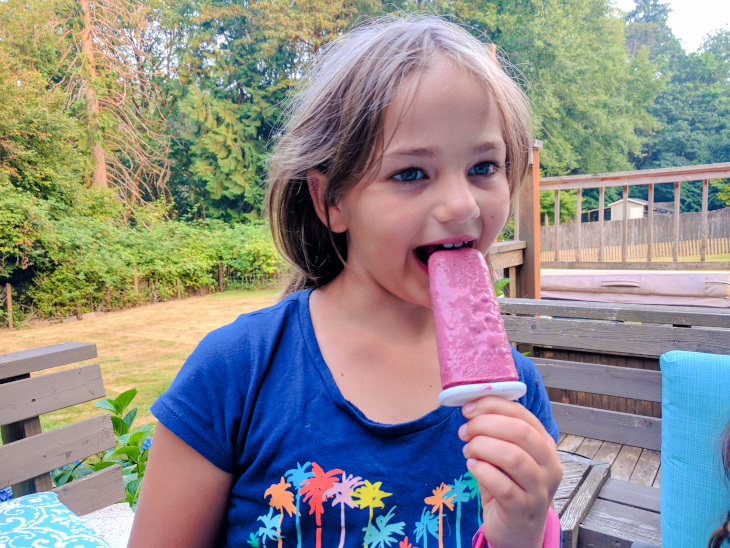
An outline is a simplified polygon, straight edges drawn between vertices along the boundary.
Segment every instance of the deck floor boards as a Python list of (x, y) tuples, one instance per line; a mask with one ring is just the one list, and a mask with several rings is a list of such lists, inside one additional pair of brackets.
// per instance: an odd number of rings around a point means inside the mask
[(583, 437), (561, 433), (558, 442), (558, 449), (611, 465), (611, 477), (653, 487), (660, 487), (661, 479), (660, 461), (661, 457), (660, 452)]

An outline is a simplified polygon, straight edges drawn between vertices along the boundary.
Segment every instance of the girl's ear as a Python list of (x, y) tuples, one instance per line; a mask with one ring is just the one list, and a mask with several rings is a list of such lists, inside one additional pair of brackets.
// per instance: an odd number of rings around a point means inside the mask
[(312, 169), (306, 172), (306, 178), (310, 195), (317, 215), (322, 223), (327, 225), (327, 211), (329, 214), (329, 221), (330, 229), (335, 233), (346, 232), (347, 226), (345, 223), (339, 206), (333, 205), (326, 207), (325, 202), (325, 191), (327, 187), (327, 177), (319, 170)]

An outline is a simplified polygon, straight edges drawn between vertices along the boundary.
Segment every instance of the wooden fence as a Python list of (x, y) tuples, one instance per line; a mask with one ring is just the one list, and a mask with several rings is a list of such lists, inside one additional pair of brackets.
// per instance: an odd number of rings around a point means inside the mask
[[(603, 258), (607, 261), (621, 261), (621, 247), (624, 225), (628, 234), (627, 241), (627, 261), (644, 261), (649, 256), (658, 261), (672, 261), (673, 257), (674, 234), (673, 215), (655, 215), (653, 222), (653, 242), (651, 255), (648, 251), (647, 236), (649, 232), (648, 217), (628, 220), (626, 224), (622, 221), (605, 221), (603, 228)], [(599, 251), (601, 240), (599, 222), (582, 222), (579, 242), (578, 225), (573, 223), (541, 227), (541, 260), (562, 262), (599, 261)], [(730, 254), (730, 208), (707, 212), (707, 234), (705, 250), (706, 259)], [(682, 213), (679, 217), (679, 247), (678, 254), (681, 260), (699, 261), (702, 253), (702, 213)], [(556, 248), (559, 241), (560, 249)]]
[[(713, 249), (712, 245), (723, 246), (722, 240), (730, 237), (730, 221), (726, 211), (716, 214), (720, 219), (710, 227), (710, 213), (708, 209), (708, 188), (710, 179), (730, 178), (730, 163), (713, 164), (591, 175), (543, 178), (539, 180), (539, 190), (555, 192), (555, 217), (558, 221), (553, 229), (552, 240), (540, 249), (550, 252), (541, 266), (548, 268), (582, 268), (595, 269), (636, 268), (648, 269), (730, 270), (730, 260), (706, 261)], [(576, 215), (569, 241), (569, 229), (559, 224), (560, 192), (575, 189), (577, 193), (577, 212), (582, 211), (582, 191), (591, 188), (599, 188), (598, 222), (583, 224), (580, 213)], [(695, 214), (681, 214), (680, 190), (682, 182), (702, 181), (702, 212)], [(628, 202), (629, 186), (648, 185), (647, 219), (628, 219)], [(654, 185), (664, 183), (674, 183), (674, 213), (670, 215), (655, 214), (654, 208)], [(622, 187), (622, 221), (604, 221), (605, 191), (607, 187)], [(681, 247), (689, 248), (696, 239), (699, 260), (680, 262), (680, 256), (685, 255)], [(631, 224), (643, 221), (645, 229), (631, 232)], [(657, 259), (664, 259), (667, 245), (671, 251), (671, 262)], [(695, 227), (693, 236), (683, 237), (681, 233), (688, 231), (690, 226)], [(693, 215), (697, 216), (695, 221), (689, 221)]]

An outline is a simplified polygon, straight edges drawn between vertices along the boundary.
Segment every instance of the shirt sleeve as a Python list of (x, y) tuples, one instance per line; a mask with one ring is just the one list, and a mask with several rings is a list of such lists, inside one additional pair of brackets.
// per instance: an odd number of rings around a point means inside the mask
[(209, 461), (222, 470), (231, 473), (235, 470), (235, 450), (240, 431), (241, 417), (245, 403), (245, 387), (250, 379), (250, 366), (246, 354), (247, 345), (241, 334), (241, 330), (235, 323), (212, 332), (203, 339), (185, 362), (167, 391), (162, 394), (151, 407), (151, 412), (165, 426)]
[(516, 368), (521, 379), (525, 384), (527, 388), (526, 395), (517, 400), (537, 417), (551, 436), (557, 442), (559, 435), (559, 428), (552, 414), (552, 409), (545, 386), (537, 369), (533, 361), (523, 355), (512, 347), (512, 353)]

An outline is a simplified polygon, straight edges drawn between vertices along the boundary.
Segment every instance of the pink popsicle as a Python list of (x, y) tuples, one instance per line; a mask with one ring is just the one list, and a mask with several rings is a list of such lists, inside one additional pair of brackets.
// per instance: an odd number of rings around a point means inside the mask
[(457, 250), (438, 251), (429, 256), (428, 267), (431, 301), (434, 318), (441, 375), (442, 387), (446, 389), (457, 385), (514, 381), (518, 378), (490, 274), (485, 258), (479, 250), (471, 248)]

